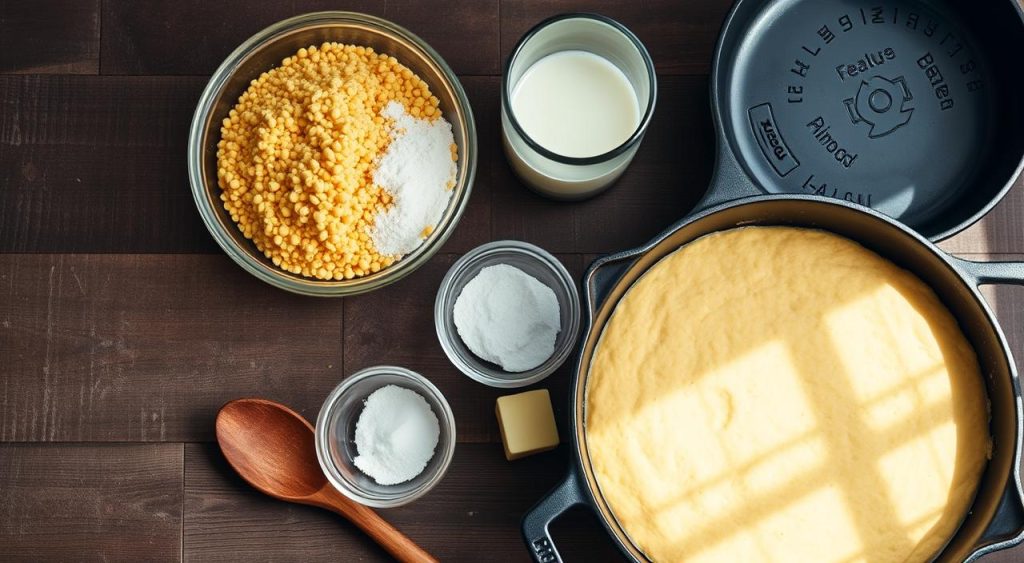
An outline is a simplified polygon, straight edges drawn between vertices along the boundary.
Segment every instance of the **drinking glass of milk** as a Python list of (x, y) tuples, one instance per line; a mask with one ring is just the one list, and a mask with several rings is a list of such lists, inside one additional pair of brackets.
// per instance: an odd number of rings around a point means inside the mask
[(523, 36), (507, 61), (502, 82), (501, 118), (505, 152), (514, 171), (528, 186), (545, 195), (560, 199), (583, 199), (599, 193), (617, 180), (635, 155), (652, 116), (656, 99), (656, 75), (649, 53), (636, 36), (621, 24), (607, 17), (591, 14), (563, 14), (541, 22)]

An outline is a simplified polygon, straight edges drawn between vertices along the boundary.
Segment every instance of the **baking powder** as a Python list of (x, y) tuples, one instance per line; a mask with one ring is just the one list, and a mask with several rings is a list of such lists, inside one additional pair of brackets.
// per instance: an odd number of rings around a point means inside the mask
[(538, 367), (553, 354), (556, 337), (560, 328), (559, 304), (555, 293), (547, 286), (528, 274), (510, 265), (499, 264), (484, 268), (464, 286), (454, 305), (454, 321), (459, 335), (468, 348), (480, 358), (499, 365), (508, 372), (523, 372)]
[(433, 456), (440, 434), (438, 419), (425, 399), (415, 391), (394, 385), (387, 385), (369, 395), (357, 421), (355, 433), (355, 443), (358, 454), (353, 460), (356, 467), (382, 485), (392, 485), (409, 481), (421, 473)]
[(371, 238), (380, 255), (404, 255), (414, 251), (434, 229), (442, 218), (452, 194), (457, 169), (453, 154), (454, 139), (451, 126), (442, 116), (432, 121), (410, 116), (399, 102), (390, 102), (381, 112), (382, 116), (395, 121), (391, 134), (392, 141), (373, 174), (373, 181), (390, 193), (394, 200), (394, 205), (379, 213), (371, 230)]

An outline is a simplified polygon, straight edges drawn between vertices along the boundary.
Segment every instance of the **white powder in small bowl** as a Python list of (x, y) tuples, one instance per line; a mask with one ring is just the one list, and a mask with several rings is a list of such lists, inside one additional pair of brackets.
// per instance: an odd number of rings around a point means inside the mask
[(425, 399), (414, 391), (394, 385), (387, 385), (375, 391), (368, 396), (356, 424), (355, 442), (358, 455), (352, 460), (357, 468), (381, 485), (396, 485), (410, 480), (422, 473), (433, 456), (440, 434), (438, 419)]
[(499, 264), (484, 268), (464, 286), (454, 305), (453, 314), (455, 326), (461, 339), (472, 352), (482, 359), (498, 365), (507, 372), (522, 372), (531, 370), (544, 363), (553, 354), (557, 335), (560, 329), (560, 309), (557, 297), (552, 289), (528, 274), (511, 265)]

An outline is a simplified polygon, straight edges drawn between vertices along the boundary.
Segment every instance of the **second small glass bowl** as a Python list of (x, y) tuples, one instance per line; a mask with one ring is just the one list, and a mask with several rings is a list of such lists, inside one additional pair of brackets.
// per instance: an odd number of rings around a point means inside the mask
[[(451, 267), (441, 283), (435, 302), (435, 326), (440, 343), (450, 361), (464, 374), (477, 381), (493, 387), (514, 388), (526, 386), (542, 380), (559, 368), (568, 358), (574, 349), (580, 328), (581, 305), (575, 282), (567, 270), (554, 256), (534, 245), (518, 241), (497, 241), (480, 246), (466, 254)], [(559, 302), (560, 328), (552, 355), (542, 364), (531, 370), (523, 372), (506, 372), (499, 366), (477, 357), (463, 342), (454, 323), (454, 305), (466, 284), (484, 268), (497, 264), (505, 264), (514, 266), (552, 289)]]
[[(329, 394), (317, 418), (315, 440), (317, 456), (328, 481), (344, 495), (359, 503), (376, 508), (386, 508), (404, 505), (424, 495), (442, 479), (452, 460), (456, 442), (456, 430), (453, 412), (441, 392), (428, 380), (418, 373), (396, 366), (378, 366), (364, 369), (345, 379)], [(440, 433), (434, 454), (422, 472), (411, 480), (395, 485), (380, 485), (357, 468), (353, 461), (357, 454), (354, 436), (356, 424), (367, 397), (376, 390), (391, 384), (415, 391), (425, 399), (438, 420)]]

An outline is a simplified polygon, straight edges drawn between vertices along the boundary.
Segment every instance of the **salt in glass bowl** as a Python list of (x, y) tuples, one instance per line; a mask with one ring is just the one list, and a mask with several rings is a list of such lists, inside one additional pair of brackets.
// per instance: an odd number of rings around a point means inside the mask
[[(456, 442), (456, 427), (453, 413), (447, 401), (439, 390), (422, 375), (401, 367), (384, 365), (364, 369), (343, 380), (328, 396), (317, 418), (315, 433), (316, 452), (321, 467), (330, 483), (348, 498), (365, 505), (377, 508), (387, 508), (405, 505), (424, 495), (441, 481), (452, 460)], [(355, 442), (355, 428), (367, 397), (377, 390), (391, 384), (414, 391), (425, 399), (438, 420), (440, 433), (433, 456), (419, 475), (406, 482), (392, 485), (380, 485), (356, 467), (353, 460), (358, 454)]]
[[(541, 381), (560, 367), (568, 358), (574, 349), (580, 330), (581, 304), (575, 282), (564, 266), (551, 254), (534, 245), (518, 241), (497, 241), (480, 246), (466, 254), (451, 267), (441, 283), (435, 302), (435, 327), (441, 345), (450, 361), (465, 375), (489, 386), (501, 388), (518, 388)], [(555, 293), (559, 306), (560, 327), (552, 354), (545, 362), (533, 369), (522, 372), (507, 372), (497, 365), (479, 358), (467, 347), (458, 333), (454, 320), (454, 305), (466, 284), (484, 268), (497, 264), (505, 264), (516, 267), (544, 284)]]

